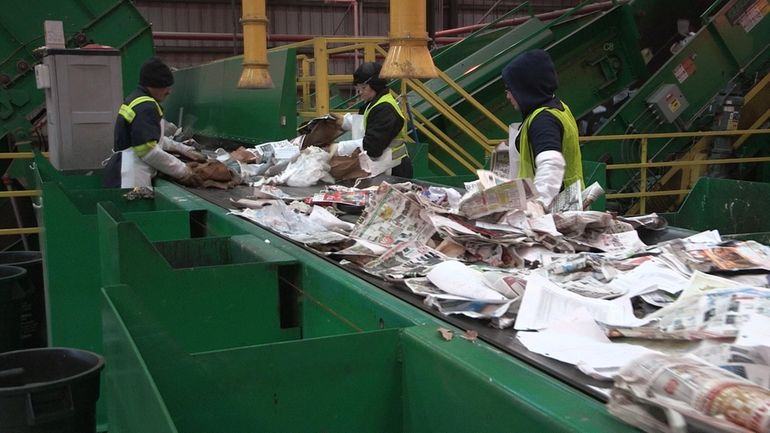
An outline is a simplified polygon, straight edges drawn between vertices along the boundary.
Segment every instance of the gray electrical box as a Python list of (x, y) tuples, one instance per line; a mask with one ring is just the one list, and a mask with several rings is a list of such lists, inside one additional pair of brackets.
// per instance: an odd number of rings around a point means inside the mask
[(654, 110), (668, 122), (670, 123), (677, 119), (685, 109), (690, 105), (678, 87), (674, 84), (663, 84), (645, 101), (652, 106)]
[(123, 100), (121, 62), (120, 51), (113, 49), (48, 49), (41, 65), (35, 66), (37, 88), (45, 89), (49, 148), (49, 159), (54, 167), (60, 170), (102, 169), (102, 161), (109, 157), (112, 151), (115, 122), (118, 110)]

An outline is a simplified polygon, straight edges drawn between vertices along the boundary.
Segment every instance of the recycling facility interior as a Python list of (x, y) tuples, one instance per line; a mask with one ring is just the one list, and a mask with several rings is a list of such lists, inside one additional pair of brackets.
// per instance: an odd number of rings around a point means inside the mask
[[(400, 75), (388, 83), (408, 114), (415, 179), (426, 184), (460, 187), (490, 165), (495, 147), (508, 137), (508, 123), (522, 121), (506, 99), (500, 70), (518, 54), (538, 47), (550, 53), (561, 81), (557, 95), (569, 104), (578, 124), (586, 183), (598, 182), (607, 193), (593, 208), (623, 215), (657, 213), (668, 218), (670, 234), (716, 229), (729, 238), (770, 243), (767, 190), (770, 179), (770, 20), (767, 0), (646, 0), (586, 1), (429, 0), (425, 2), (369, 0), (35, 0), (0, 19), (0, 153), (6, 189), (0, 193), (0, 246), (5, 251), (42, 251), (43, 329), (34, 345), (74, 347), (106, 355), (97, 414), (100, 431), (513, 431), (627, 431), (634, 429), (607, 414), (595, 382), (553, 360), (529, 352), (499, 330), (481, 329), (479, 341), (440, 340), (435, 329), (478, 330), (473, 320), (440, 315), (386, 283), (345, 268), (264, 227), (225, 214), (229, 196), (200, 193), (169, 180), (157, 180), (154, 200), (125, 201), (122, 191), (101, 188), (101, 161), (110, 153), (116, 106), (136, 85), (140, 64), (155, 54), (174, 69), (175, 86), (163, 109), (166, 116), (205, 148), (230, 150), (296, 137), (299, 125), (318, 116), (358, 110), (351, 72), (364, 61), (384, 61), (399, 40), (426, 46), (437, 73), (431, 77)], [(111, 72), (105, 82), (69, 81), (53, 99), (49, 90), (64, 82), (51, 79), (43, 89), (35, 66), (46, 63), (44, 21), (62, 21), (66, 52), (95, 44), (106, 46), (101, 65)], [(245, 66), (268, 71), (273, 85), (254, 90), (238, 86)], [(399, 23), (414, 21), (409, 7), (425, 3), (424, 27), (398, 35)]]

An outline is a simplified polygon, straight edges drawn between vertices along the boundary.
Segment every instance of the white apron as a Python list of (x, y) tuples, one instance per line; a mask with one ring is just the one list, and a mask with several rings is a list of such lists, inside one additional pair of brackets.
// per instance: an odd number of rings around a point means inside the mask
[[(134, 152), (133, 147), (121, 151), (121, 188), (130, 188), (143, 187), (152, 188), (152, 179), (157, 173), (157, 171), (138, 157)], [(164, 134), (164, 123), (161, 118), (160, 127), (160, 136), (157, 141), (159, 143)]]

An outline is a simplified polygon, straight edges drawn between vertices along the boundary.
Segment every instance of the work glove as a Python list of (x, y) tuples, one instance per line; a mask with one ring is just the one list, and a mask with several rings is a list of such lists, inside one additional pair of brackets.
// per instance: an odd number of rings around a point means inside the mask
[(538, 199), (546, 210), (549, 208), (553, 200), (558, 194), (562, 185), (564, 176), (566, 163), (561, 152), (549, 150), (541, 152), (536, 156), (535, 161), (536, 168), (535, 171), (534, 185), (539, 195)]
[(354, 116), (352, 113), (345, 113), (343, 117), (342, 121), (340, 125), (343, 130), (348, 131), (352, 130), (353, 126), (353, 122)]
[(174, 156), (162, 149), (161, 146), (153, 146), (141, 159), (150, 166), (162, 173), (176, 180), (185, 178), (192, 174), (192, 170), (184, 163)]
[(173, 137), (178, 135), (182, 128), (178, 128), (174, 123), (170, 122), (165, 119), (162, 119), (163, 125), (163, 135), (167, 137)]
[(363, 139), (355, 139), (353, 140), (344, 140), (337, 143), (337, 154), (341, 156), (350, 156), (357, 149), (363, 149)]
[(190, 187), (199, 187), (202, 185), (202, 181), (197, 174), (191, 170), (180, 178), (176, 179), (179, 184)]
[(161, 137), (161, 147), (168, 152), (180, 155), (190, 160), (200, 162), (204, 162), (208, 159), (206, 156), (199, 152), (192, 146), (184, 143), (194, 144), (198, 144), (193, 139), (187, 140), (183, 143), (174, 140), (168, 137)]

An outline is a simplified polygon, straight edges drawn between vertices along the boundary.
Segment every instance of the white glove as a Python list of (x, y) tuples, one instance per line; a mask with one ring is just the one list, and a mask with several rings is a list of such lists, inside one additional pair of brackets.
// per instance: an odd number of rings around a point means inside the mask
[(349, 156), (358, 148), (362, 149), (363, 143), (363, 139), (355, 139), (353, 140), (346, 140), (338, 142), (337, 149), (337, 153), (341, 156)]
[(350, 131), (352, 129), (353, 125), (353, 117), (352, 113), (345, 113), (343, 117), (343, 122), (342, 120), (341, 128), (346, 131)]
[(566, 163), (561, 152), (550, 150), (552, 151), (544, 151), (538, 154), (535, 159), (535, 172), (534, 185), (540, 197), (539, 200), (546, 209), (550, 207), (551, 203), (560, 191), (564, 176)]
[(190, 177), (193, 174), (191, 169), (183, 162), (165, 151), (159, 146), (155, 146), (141, 158), (142, 160), (150, 166), (163, 173), (175, 179), (182, 179)]
[(165, 151), (169, 152), (170, 151), (174, 151), (182, 153), (184, 152), (195, 151), (194, 147), (186, 145), (180, 142), (176, 141), (172, 139), (167, 136), (163, 136), (160, 141), (161, 148)]
[(172, 137), (176, 135), (179, 129), (176, 125), (171, 122), (167, 121), (166, 119), (162, 119), (163, 127), (163, 135), (168, 137)]

